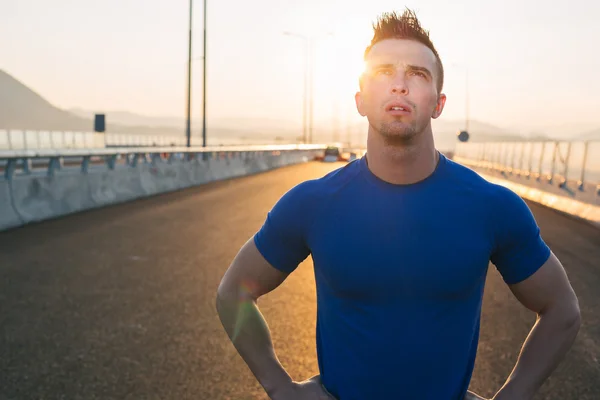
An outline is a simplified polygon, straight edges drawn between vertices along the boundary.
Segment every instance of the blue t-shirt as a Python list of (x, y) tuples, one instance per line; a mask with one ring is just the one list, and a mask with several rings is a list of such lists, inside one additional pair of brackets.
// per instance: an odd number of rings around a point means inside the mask
[(507, 284), (517, 283), (532, 275), (549, 258), (550, 250), (542, 239), (536, 222), (526, 203), (514, 192), (485, 180), (471, 170), (441, 155), (434, 173), (418, 183), (406, 185), (390, 184), (376, 177), (369, 169), (365, 156), (320, 178), (303, 182), (287, 192), (269, 212), (265, 222), (254, 238), (258, 250), (272, 266), (289, 274), (311, 254), (313, 258), (317, 297), (317, 353), (322, 382), (328, 391), (341, 400), (413, 399), (426, 400), (462, 400), (471, 379), (478, 343), (482, 298), (489, 262), (493, 263)]

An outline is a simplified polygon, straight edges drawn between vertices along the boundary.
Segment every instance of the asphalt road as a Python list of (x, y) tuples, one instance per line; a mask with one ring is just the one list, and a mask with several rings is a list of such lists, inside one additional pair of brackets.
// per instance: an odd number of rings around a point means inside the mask
[[(304, 180), (323, 175), (338, 165), (310, 163), (234, 180), (208, 184), (202, 187), (84, 213), (0, 233), (0, 399), (263, 399), (267, 398), (227, 338), (215, 311), (215, 291), (222, 275), (242, 244), (260, 227), (269, 209), (286, 190)], [(536, 399), (599, 399), (600, 391), (600, 230), (532, 203), (544, 237), (565, 266), (579, 297), (584, 323), (574, 347)], [(303, 380), (317, 373), (315, 346), (315, 295), (310, 257), (282, 286), (258, 302), (271, 328), (277, 355), (295, 380)], [(526, 336), (536, 316), (518, 304), (492, 267), (485, 294), (480, 345), (471, 389), (491, 397), (509, 375)]]

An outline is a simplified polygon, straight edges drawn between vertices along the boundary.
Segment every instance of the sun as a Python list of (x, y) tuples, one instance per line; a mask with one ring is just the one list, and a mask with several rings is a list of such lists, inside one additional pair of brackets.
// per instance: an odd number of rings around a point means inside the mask
[(350, 21), (345, 21), (345, 25), (336, 27), (331, 36), (316, 44), (313, 60), (314, 76), (313, 84), (315, 101), (320, 108), (319, 112), (323, 118), (328, 118), (332, 120), (339, 120), (345, 123), (355, 118), (360, 118), (356, 111), (355, 94), (359, 89), (359, 77), (363, 73), (365, 66), (363, 57), (365, 49), (370, 43), (372, 31), (368, 30), (359, 31)]
[[(316, 134), (326, 138), (345, 137), (350, 130), (355, 136), (359, 134), (355, 127), (365, 119), (356, 110), (355, 95), (359, 88), (359, 79), (365, 68), (364, 57), (364, 51), (370, 43), (373, 33), (370, 23), (365, 23), (364, 17), (338, 19), (334, 25), (330, 24), (312, 32), (308, 29), (300, 34), (309, 46), (312, 56), (308, 56), (308, 68), (310, 77), (304, 86), (308, 92), (309, 120), (313, 117)], [(303, 58), (296, 53), (291, 56), (296, 57), (295, 68), (302, 64)], [(302, 73), (304, 68), (297, 68), (296, 73)], [(299, 85), (305, 80), (299, 79)]]
[(354, 31), (349, 26), (344, 29), (339, 29), (334, 31), (333, 35), (317, 44), (315, 50), (313, 62), (315, 76), (319, 76), (320, 83), (335, 88), (331, 90), (354, 93), (358, 88), (358, 80), (365, 67), (363, 59), (364, 50), (368, 44), (368, 40), (365, 40), (366, 36)]
[(338, 89), (342, 89), (349, 86), (353, 92), (357, 89), (358, 80), (364, 69), (363, 55), (370, 38), (362, 33), (357, 31), (350, 25), (346, 25), (343, 29), (339, 27), (333, 34), (327, 42), (323, 42), (319, 52), (315, 56), (315, 69), (328, 75), (329, 79), (335, 82)]

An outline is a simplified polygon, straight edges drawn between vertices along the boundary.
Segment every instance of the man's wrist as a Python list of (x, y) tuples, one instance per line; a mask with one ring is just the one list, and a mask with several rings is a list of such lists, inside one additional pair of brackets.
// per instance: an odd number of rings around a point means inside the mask
[(486, 400), (485, 398), (471, 391), (467, 391), (467, 393), (464, 398), (464, 400)]
[(515, 384), (511, 381), (507, 382), (496, 394), (491, 400), (531, 400), (534, 396), (526, 394), (524, 390), (518, 389)]
[(265, 391), (269, 396), (269, 397), (273, 398), (279, 394), (288, 391), (292, 387), (294, 382), (290, 376), (286, 373), (282, 374), (272, 379), (267, 379), (261, 383)]

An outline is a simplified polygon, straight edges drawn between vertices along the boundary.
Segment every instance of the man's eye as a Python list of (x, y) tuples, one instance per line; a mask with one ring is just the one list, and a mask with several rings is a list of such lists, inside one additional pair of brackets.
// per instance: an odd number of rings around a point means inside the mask
[(418, 76), (424, 78), (428, 77), (426, 75), (426, 74), (420, 71), (411, 71), (410, 70), (409, 75), (413, 75)]
[(389, 75), (393, 72), (389, 69), (379, 69), (375, 71), (376, 76), (377, 75)]

